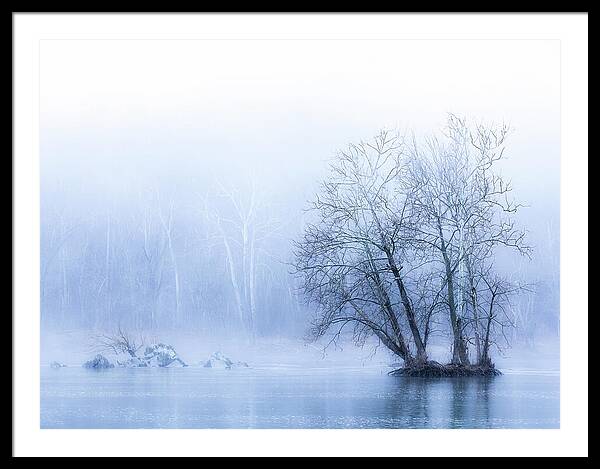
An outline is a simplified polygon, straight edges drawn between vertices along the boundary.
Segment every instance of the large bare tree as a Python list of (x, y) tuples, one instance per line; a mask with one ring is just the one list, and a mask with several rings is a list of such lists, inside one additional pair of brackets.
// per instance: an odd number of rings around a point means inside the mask
[[(371, 141), (350, 145), (347, 150), (339, 152), (311, 207), (315, 221), (307, 225), (303, 237), (295, 246), (295, 267), (302, 281), (303, 294), (318, 307), (311, 333), (317, 338), (332, 332), (334, 340), (346, 326), (352, 326), (355, 340), (360, 343), (373, 334), (391, 351), (402, 358), (408, 368), (434, 367), (437, 374), (448, 370), (429, 360), (426, 348), (432, 333), (444, 331), (439, 319), (445, 316), (452, 339), (452, 369), (494, 368), (488, 358), (494, 332), (503, 331), (498, 318), (510, 293), (517, 291), (493, 272), (493, 260), (498, 249), (506, 249), (529, 255), (524, 232), (515, 225), (514, 215), (520, 206), (510, 198), (511, 187), (497, 171), (498, 162), (503, 158), (507, 126), (468, 125), (465, 119), (450, 115), (444, 133), (419, 141), (383, 131)], [(469, 343), (475, 346), (475, 365), (470, 362)]]
[[(473, 280), (469, 273), (473, 264), (486, 262), (493, 254), (493, 249), (501, 246), (516, 250), (522, 254), (529, 254), (529, 248), (525, 243), (525, 233), (515, 225), (514, 216), (520, 205), (510, 199), (511, 185), (503, 179), (496, 169), (503, 157), (508, 126), (482, 125), (469, 126), (465, 119), (450, 114), (444, 135), (428, 137), (421, 145), (414, 137), (408, 147), (411, 161), (407, 177), (402, 183), (408, 187), (412, 196), (413, 213), (419, 218), (413, 226), (414, 237), (411, 241), (416, 247), (429, 252), (433, 260), (440, 264), (445, 279), (446, 299), (453, 338), (453, 363), (466, 365), (470, 363), (465, 330), (467, 322), (474, 325), (476, 337), (480, 335), (479, 321), (470, 321), (467, 315), (469, 305), (473, 306)], [(481, 359), (481, 350), (477, 350), (477, 360)], [(472, 313), (477, 315), (477, 307), (473, 307)]]
[(384, 130), (371, 141), (349, 146), (345, 151), (339, 152), (331, 167), (331, 177), (322, 183), (321, 190), (312, 206), (317, 222), (307, 225), (303, 238), (295, 246), (296, 269), (303, 281), (302, 290), (319, 308), (313, 331), (315, 337), (321, 336), (334, 326), (338, 333), (347, 325), (353, 325), (355, 339), (360, 343), (367, 335), (375, 335), (389, 349), (407, 363), (426, 362), (427, 358), (424, 342), (412, 302), (407, 290), (403, 273), (405, 254), (403, 243), (404, 232), (411, 223), (412, 216), (407, 195), (398, 190), (397, 181), (406, 169), (403, 161), (402, 140), (398, 135)]

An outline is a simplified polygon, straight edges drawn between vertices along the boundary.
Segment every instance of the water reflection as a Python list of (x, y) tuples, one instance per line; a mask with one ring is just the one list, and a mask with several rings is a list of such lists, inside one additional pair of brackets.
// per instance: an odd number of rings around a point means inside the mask
[(481, 420), (489, 423), (490, 419), (490, 395), (492, 392), (494, 384), (496, 377), (481, 377), (476, 380), (477, 394), (477, 400), (480, 404), (479, 411), (480, 418)]
[(246, 370), (233, 371), (189, 369), (115, 369), (100, 373), (81, 369), (41, 370), (41, 427), (46, 428), (557, 428), (559, 424), (559, 376), (518, 375), (483, 378), (424, 378), (390, 377), (384, 373), (355, 371), (339, 373), (306, 369), (301, 371)]
[(382, 399), (382, 403), (384, 407), (382, 414), (391, 416), (394, 420), (407, 420), (407, 425), (411, 428), (417, 428), (426, 427), (429, 420), (429, 395), (431, 391), (431, 384), (429, 380), (425, 378), (396, 377), (391, 379), (392, 391), (389, 399)]
[(493, 391), (495, 377), (443, 378), (427, 378), (395, 377), (394, 382), (395, 391), (392, 398), (385, 401), (385, 413), (392, 415), (397, 419), (405, 421), (410, 428), (430, 428), (434, 427), (459, 428), (488, 427), (490, 418), (490, 395)]

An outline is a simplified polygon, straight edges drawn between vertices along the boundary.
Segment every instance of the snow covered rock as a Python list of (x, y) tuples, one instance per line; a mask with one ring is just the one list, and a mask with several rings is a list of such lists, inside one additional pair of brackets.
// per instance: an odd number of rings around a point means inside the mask
[(146, 362), (147, 366), (156, 366), (160, 367), (177, 366), (188, 366), (184, 361), (180, 359), (172, 346), (161, 343), (159, 343), (146, 347), (143, 359)]
[(236, 362), (233, 361), (228, 357), (224, 355), (220, 352), (216, 352), (211, 355), (211, 357), (202, 365), (206, 368), (213, 368), (230, 369), (240, 367), (248, 367), (248, 364), (240, 361)]
[(219, 352), (214, 352), (211, 356), (203, 365), (205, 368), (221, 368), (230, 369), (233, 363), (229, 358)]
[(64, 367), (66, 367), (66, 365), (62, 363), (56, 361), (52, 361), (50, 364), (50, 367), (56, 369)]
[(84, 363), (83, 366), (84, 368), (95, 369), (100, 369), (113, 368), (114, 366), (109, 360), (102, 355), (98, 354), (92, 359)]
[(125, 357), (121, 359), (117, 359), (117, 365), (121, 367), (131, 368), (140, 367), (148, 367), (147, 362), (137, 357)]

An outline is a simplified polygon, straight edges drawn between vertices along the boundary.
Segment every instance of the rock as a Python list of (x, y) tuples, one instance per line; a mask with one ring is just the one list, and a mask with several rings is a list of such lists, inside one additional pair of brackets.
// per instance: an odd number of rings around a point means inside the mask
[(112, 368), (115, 366), (111, 362), (102, 355), (98, 354), (92, 359), (84, 363), (83, 366), (84, 368), (95, 369), (103, 369)]
[(169, 366), (188, 366), (184, 361), (180, 359), (172, 346), (161, 343), (159, 343), (146, 347), (143, 359), (148, 366), (168, 367)]
[(137, 357), (128, 357), (130, 358), (125, 357), (124, 359), (120, 360), (117, 359), (117, 365), (121, 367), (131, 368), (140, 367), (146, 367), (148, 366), (147, 362)]
[(214, 352), (211, 356), (204, 364), (204, 368), (222, 368), (229, 369), (233, 366), (233, 361), (224, 355), (220, 352)]
[(56, 369), (64, 367), (66, 367), (66, 365), (62, 363), (56, 361), (52, 361), (50, 364), (50, 367)]
[(211, 357), (202, 365), (206, 368), (213, 368), (230, 369), (240, 367), (248, 367), (247, 363), (239, 361), (235, 362), (228, 357), (224, 355), (220, 352), (216, 352), (211, 355)]

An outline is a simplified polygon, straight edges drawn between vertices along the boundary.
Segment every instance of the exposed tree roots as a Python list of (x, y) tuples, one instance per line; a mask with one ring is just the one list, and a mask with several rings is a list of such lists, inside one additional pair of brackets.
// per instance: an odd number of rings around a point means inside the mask
[(444, 365), (434, 361), (429, 361), (425, 363), (401, 368), (392, 371), (388, 374), (392, 376), (425, 377), (458, 377), (481, 376), (496, 376), (501, 375), (501, 372), (495, 368), (493, 364), (487, 365), (462, 365), (448, 364)]

